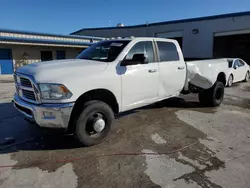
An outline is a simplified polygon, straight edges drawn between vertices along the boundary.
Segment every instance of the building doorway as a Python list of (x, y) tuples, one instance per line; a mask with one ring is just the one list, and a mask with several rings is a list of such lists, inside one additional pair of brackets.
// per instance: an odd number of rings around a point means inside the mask
[(250, 34), (232, 34), (234, 35), (220, 36), (214, 36), (214, 40), (213, 53), (214, 58), (223, 58), (221, 57), (230, 58), (240, 58), (242, 59), (249, 64), (250, 64), (250, 55), (249, 51), (250, 47)]
[(61, 50), (62, 51), (56, 51), (56, 59), (60, 60), (61, 59), (65, 59), (66, 57), (65, 51)]
[(41, 51), (41, 61), (48, 61), (53, 60), (53, 55), (52, 51)]
[(183, 38), (183, 31), (168, 31), (170, 32), (165, 32), (155, 33), (155, 37), (165, 38), (172, 39), (176, 40), (179, 44), (182, 50)]
[(0, 74), (13, 74), (13, 65), (12, 54), (12, 50), (10, 49), (0, 49)]

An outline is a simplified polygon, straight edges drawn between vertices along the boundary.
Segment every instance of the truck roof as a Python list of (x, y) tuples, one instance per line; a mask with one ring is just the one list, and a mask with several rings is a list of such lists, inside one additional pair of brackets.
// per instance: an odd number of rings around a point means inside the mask
[(117, 41), (121, 40), (120, 41), (124, 40), (126, 41), (131, 40), (129, 41), (134, 41), (141, 40), (139, 41), (144, 40), (150, 40), (148, 39), (154, 40), (158, 40), (156, 39), (163, 41), (169, 42), (173, 42), (177, 40), (164, 38), (154, 37), (132, 37), (134, 38), (130, 37), (126, 37), (124, 38), (119, 38), (109, 39), (110, 41), (114, 40), (112, 41)]
[(228, 61), (232, 61), (240, 58), (227, 58)]

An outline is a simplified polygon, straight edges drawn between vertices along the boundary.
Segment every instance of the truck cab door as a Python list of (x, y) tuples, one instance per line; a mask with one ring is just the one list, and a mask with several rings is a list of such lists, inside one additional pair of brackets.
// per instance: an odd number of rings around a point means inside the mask
[(159, 72), (158, 68), (158, 64), (156, 61), (155, 52), (152, 40), (144, 41), (140, 41), (134, 44), (128, 52), (124, 59), (125, 60), (131, 60), (135, 54), (145, 54), (149, 62), (145, 64), (141, 64), (129, 65), (123, 66), (121, 61), (119, 68), (119, 71), (121, 75), (122, 83), (122, 111), (124, 111), (140, 107), (148, 104), (156, 99), (158, 95)]
[(163, 97), (167, 97), (174, 96), (180, 93), (183, 88), (185, 84), (186, 76), (186, 65), (180, 48), (177, 41), (176, 42), (172, 42), (164, 40), (156, 39), (156, 45), (158, 50), (159, 58), (159, 70), (160, 84), (159, 95)]

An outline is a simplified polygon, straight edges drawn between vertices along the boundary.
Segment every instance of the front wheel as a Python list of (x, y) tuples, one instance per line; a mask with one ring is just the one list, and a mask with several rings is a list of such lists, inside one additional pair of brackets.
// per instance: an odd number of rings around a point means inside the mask
[(224, 98), (224, 84), (221, 82), (219, 82), (217, 81), (212, 88), (205, 90), (204, 90), (199, 93), (199, 100), (202, 105), (206, 106), (210, 106), (215, 107), (219, 106), (222, 102)]
[(232, 73), (229, 77), (227, 86), (230, 87), (232, 86), (233, 82), (233, 76)]
[(249, 71), (248, 71), (245, 76), (245, 77), (244, 81), (247, 82), (249, 81)]
[(76, 125), (75, 134), (81, 143), (86, 146), (90, 146), (98, 144), (103, 141), (104, 141), (110, 131), (112, 125), (114, 120), (114, 114), (110, 106), (105, 103), (101, 101), (90, 101), (85, 104), (83, 109), (79, 117), (78, 118)]

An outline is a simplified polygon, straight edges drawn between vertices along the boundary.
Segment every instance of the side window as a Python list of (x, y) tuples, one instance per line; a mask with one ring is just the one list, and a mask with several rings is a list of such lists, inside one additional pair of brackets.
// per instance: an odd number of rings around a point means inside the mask
[(234, 63), (234, 68), (241, 66), (240, 65), (238, 60), (235, 60)]
[(132, 59), (134, 54), (143, 53), (147, 55), (149, 62), (150, 63), (155, 62), (154, 58), (154, 54), (152, 42), (150, 41), (147, 41), (143, 42), (139, 42), (134, 45), (130, 50), (127, 55), (125, 59), (129, 60)]
[(178, 61), (179, 59), (179, 55), (175, 44), (171, 42), (167, 42), (157, 41), (157, 44), (159, 51), (160, 60), (161, 62), (166, 61)]
[(241, 66), (244, 66), (245, 64), (242, 60), (238, 60), (239, 62), (240, 67)]

